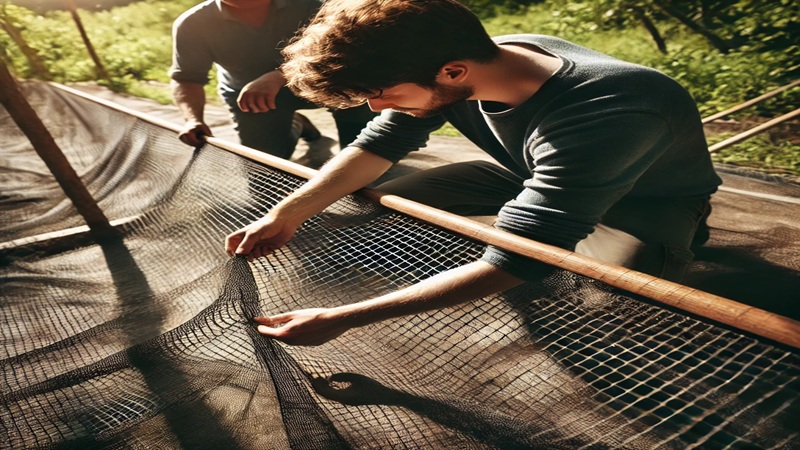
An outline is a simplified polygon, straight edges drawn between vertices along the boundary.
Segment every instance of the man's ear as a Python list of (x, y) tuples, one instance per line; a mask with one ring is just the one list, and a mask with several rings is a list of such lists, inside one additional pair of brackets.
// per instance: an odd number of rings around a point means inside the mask
[(469, 74), (469, 66), (462, 62), (456, 61), (447, 64), (442, 67), (437, 75), (436, 81), (442, 84), (454, 85), (463, 83), (467, 78)]

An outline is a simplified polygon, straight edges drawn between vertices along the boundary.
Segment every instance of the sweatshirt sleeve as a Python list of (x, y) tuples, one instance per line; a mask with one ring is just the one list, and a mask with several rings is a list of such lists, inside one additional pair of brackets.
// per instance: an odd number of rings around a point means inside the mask
[[(540, 133), (532, 135), (526, 143), (526, 153), (533, 167), (532, 177), (524, 182), (524, 189), (516, 198), (506, 203), (500, 211), (495, 226), (500, 229), (527, 238), (573, 251), (578, 242), (590, 234), (601, 220), (606, 211), (631, 189), (638, 179), (663, 153), (669, 144), (671, 133), (665, 121), (653, 112), (629, 110), (614, 112), (608, 110), (587, 115), (574, 116), (540, 128)], [(532, 280), (540, 277), (543, 264), (490, 245), (481, 259), (523, 279)]]
[(440, 115), (424, 118), (413, 117), (409, 115), (391, 110), (384, 110), (381, 114), (371, 121), (367, 125), (351, 145), (369, 151), (395, 163), (402, 159), (409, 153), (426, 146), (430, 133), (441, 127), (446, 121), (444, 117)]
[(173, 24), (173, 41), (172, 64), (168, 72), (169, 77), (177, 81), (182, 81), (204, 84), (209, 82), (209, 74), (214, 62), (213, 56), (204, 42), (207, 32), (201, 28), (195, 19), (188, 12), (181, 15)]

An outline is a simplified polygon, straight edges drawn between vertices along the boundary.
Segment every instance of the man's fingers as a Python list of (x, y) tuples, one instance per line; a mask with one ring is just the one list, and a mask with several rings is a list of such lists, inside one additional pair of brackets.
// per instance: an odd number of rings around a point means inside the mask
[(251, 112), (250, 109), (250, 102), (248, 97), (246, 94), (242, 94), (238, 100), (237, 101), (239, 108), (244, 112)]
[(285, 331), (282, 326), (283, 325), (290, 321), (290, 320), (286, 314), (276, 315), (278, 316), (253, 318), (259, 324), (256, 328), (260, 334), (275, 339), (282, 340), (286, 338), (284, 335)]
[(258, 317), (254, 317), (253, 321), (259, 324), (257, 327), (257, 331), (262, 335), (278, 339), (282, 339), (284, 330), (281, 329), (283, 325), (291, 321), (293, 316), (291, 312), (287, 313), (284, 313), (271, 316)]
[(258, 325), (257, 327), (257, 331), (262, 335), (272, 338), (277, 338), (279, 333), (278, 328), (276, 328), (270, 327), (265, 325)]
[(265, 97), (266, 105), (268, 110), (272, 110), (277, 108), (275, 100), (276, 99), (276, 95), (270, 95)]
[(232, 257), (238, 255), (248, 255), (248, 261), (265, 256), (273, 253), (274, 249), (272, 246), (265, 244), (259, 244), (257, 238), (248, 239), (248, 236), (242, 232), (238, 232), (230, 235), (226, 238), (225, 248), (228, 255)]
[(233, 256), (238, 253), (236, 251), (240, 245), (243, 237), (243, 231), (240, 230), (230, 234), (226, 238), (225, 245), (226, 243), (226, 251), (229, 256)]
[(193, 146), (197, 146), (202, 144), (202, 140), (198, 136), (196, 132), (192, 131), (188, 132), (179, 134), (179, 140), (188, 145)]
[(204, 124), (203, 123), (197, 131), (198, 134), (200, 139), (205, 140), (206, 137), (213, 137), (213, 134), (208, 126)]
[(254, 96), (253, 102), (254, 112), (266, 112), (270, 110), (270, 108), (265, 100), (264, 95)]
[(276, 108), (274, 96), (255, 93), (247, 92), (240, 95), (240, 97), (237, 101), (240, 109), (245, 112), (255, 112), (253, 113), (267, 112)]
[(193, 127), (194, 128), (186, 129), (178, 134), (178, 139), (188, 145), (197, 147), (203, 144), (207, 136), (212, 137), (213, 135), (207, 125), (203, 124), (198, 124)]
[(287, 313), (282, 313), (284, 314), (279, 314), (271, 316), (254, 317), (253, 320), (258, 323), (264, 325), (277, 325), (282, 324), (288, 321), (291, 316)]
[(261, 96), (251, 94), (247, 94), (242, 97), (239, 102), (239, 106), (242, 111), (247, 112), (265, 112), (269, 110), (267, 104)]
[(258, 235), (253, 233), (244, 232), (243, 237), (235, 251), (236, 254), (251, 254), (259, 239)]

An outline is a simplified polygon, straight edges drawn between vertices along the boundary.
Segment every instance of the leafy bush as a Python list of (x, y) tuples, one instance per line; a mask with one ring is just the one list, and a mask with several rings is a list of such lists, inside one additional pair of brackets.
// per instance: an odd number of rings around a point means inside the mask
[(461, 2), (478, 15), (483, 18), (491, 17), (502, 14), (513, 14), (525, 8), (526, 6), (542, 2), (542, 0), (462, 0)]
[[(666, 2), (662, 0), (520, 0), (461, 0), (482, 17), (491, 35), (522, 33), (552, 34), (625, 60), (662, 70), (682, 83), (694, 96), (704, 117), (731, 107), (794, 80), (800, 71), (800, 35), (795, 32), (800, 11), (800, 2), (789, 0), (689, 0), (685, 2)], [(100, 12), (79, 11), (86, 30), (108, 73), (110, 80), (99, 80), (113, 89), (170, 102), (166, 72), (171, 62), (171, 24), (180, 13), (196, 4), (197, 0), (146, 0)], [(19, 32), (55, 82), (97, 81), (97, 72), (68, 13), (55, 11), (43, 16), (0, 0), (0, 24), (9, 24)], [(7, 33), (0, 33), (0, 55), (21, 78), (41, 77), (31, 59)], [(752, 115), (769, 117), (784, 113), (800, 104), (800, 89), (796, 89), (741, 113), (738, 117)], [(691, 29), (664, 11), (663, 4), (675, 6), (731, 47), (723, 52), (707, 37)], [(797, 145), (774, 144), (768, 141), (752, 141), (778, 152), (798, 153)], [(641, 13), (649, 19), (665, 43), (661, 50), (643, 24)], [(209, 102), (219, 102), (213, 78), (207, 87)], [(753, 159), (767, 165), (767, 159), (754, 155)], [(790, 170), (800, 171), (795, 164), (784, 164)]]
[[(800, 145), (794, 144), (779, 131), (760, 134), (734, 145), (722, 149), (716, 153), (712, 154), (712, 159), (717, 162), (734, 165), (755, 168), (772, 173), (782, 175), (787, 175), (799, 181), (800, 169)], [(733, 133), (723, 133), (709, 137), (709, 144), (720, 142), (733, 136)]]
[[(197, 3), (193, 0), (173, 1), (143, 1), (105, 11), (91, 12), (80, 10), (79, 15), (92, 45), (96, 50), (109, 77), (106, 81), (99, 78), (97, 69), (92, 61), (70, 14), (63, 11), (53, 11), (42, 17), (22, 8), (6, 5), (5, 16), (15, 21), (27, 43), (35, 49), (49, 71), (53, 80), (63, 82), (97, 81), (118, 91), (149, 90), (135, 87), (139, 83), (155, 82), (167, 83), (167, 70), (171, 62), (171, 25), (175, 18), (186, 9)], [(35, 76), (29, 62), (7, 35), (0, 33), (0, 44), (7, 48), (6, 58), (20, 78), (31, 78)], [(164, 100), (164, 94), (157, 94), (160, 100)], [(153, 91), (152, 83), (149, 91)]]

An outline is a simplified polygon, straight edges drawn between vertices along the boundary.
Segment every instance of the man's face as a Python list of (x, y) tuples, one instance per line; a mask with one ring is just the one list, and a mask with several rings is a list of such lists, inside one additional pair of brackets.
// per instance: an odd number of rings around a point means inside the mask
[(381, 95), (367, 100), (368, 105), (372, 111), (378, 112), (384, 109), (392, 109), (416, 117), (428, 117), (439, 114), (444, 110), (456, 103), (469, 99), (473, 94), (473, 89), (468, 86), (455, 87), (446, 85), (438, 84), (433, 88), (427, 88), (411, 83), (403, 83), (381, 91)]

